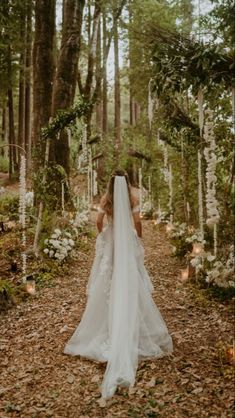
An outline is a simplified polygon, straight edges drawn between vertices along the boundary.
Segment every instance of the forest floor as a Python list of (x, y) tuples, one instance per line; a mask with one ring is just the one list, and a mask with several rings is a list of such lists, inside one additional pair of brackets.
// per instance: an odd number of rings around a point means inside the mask
[(182, 283), (180, 279), (180, 263), (176, 258), (171, 256), (171, 248), (163, 228), (155, 227), (151, 221), (143, 221), (145, 256), (145, 263), (155, 288), (154, 299), (165, 320), (174, 343), (174, 353), (170, 356), (152, 361), (145, 361), (140, 364), (137, 373), (135, 386), (130, 391), (121, 387), (105, 405), (100, 402), (99, 386), (105, 369), (105, 365), (78, 357), (73, 357), (62, 354), (65, 344), (80, 321), (86, 302), (85, 287), (94, 256), (94, 238), (89, 240), (86, 251), (77, 251), (73, 263), (69, 266), (68, 274), (57, 278), (53, 287), (39, 289), (36, 294), (23, 303), (11, 309), (1, 318), (0, 337), (1, 376), (0, 381), (0, 418), (18, 417), (27, 418), (60, 418), (133, 417), (137, 418), (148, 417), (180, 418), (185, 417), (232, 418), (233, 392), (233, 367), (224, 361), (223, 347), (232, 343), (232, 310), (230, 305), (207, 299), (200, 290), (188, 283)]

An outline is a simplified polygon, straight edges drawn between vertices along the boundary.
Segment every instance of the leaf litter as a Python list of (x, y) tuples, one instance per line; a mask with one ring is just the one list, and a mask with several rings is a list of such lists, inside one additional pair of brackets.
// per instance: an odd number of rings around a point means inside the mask
[(130, 388), (118, 388), (114, 397), (105, 402), (101, 397), (99, 388), (105, 368), (105, 364), (90, 361), (79, 356), (74, 357), (63, 354), (63, 348), (79, 322), (86, 304), (86, 285), (94, 254), (94, 239), (89, 239), (89, 248), (85, 257), (81, 252), (77, 252), (70, 269), (69, 275), (58, 277), (53, 288), (38, 289), (35, 295), (24, 303), (10, 310), (1, 318), (0, 329), (0, 355), (1, 359), (0, 398), (0, 417), (5, 418), (11, 417), (34, 418), (94, 418), (103, 417), (110, 418), (147, 417), (180, 418), (185, 417), (232, 418), (234, 398), (234, 368), (223, 360), (217, 347), (232, 345), (233, 325), (230, 307), (211, 300), (196, 297), (192, 284), (182, 284), (180, 280), (181, 263), (171, 255), (171, 247), (162, 228), (155, 229), (151, 221), (144, 221), (144, 235), (145, 261), (155, 289), (153, 297), (165, 320), (173, 339), (174, 351), (172, 355), (155, 360), (141, 361), (137, 371), (135, 386)]

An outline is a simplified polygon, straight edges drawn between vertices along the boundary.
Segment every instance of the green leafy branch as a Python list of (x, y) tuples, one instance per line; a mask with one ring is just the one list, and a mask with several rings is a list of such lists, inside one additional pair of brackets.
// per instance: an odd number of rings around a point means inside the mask
[(55, 116), (48, 125), (42, 128), (41, 133), (42, 139), (46, 139), (53, 138), (61, 131), (68, 126), (77, 118), (81, 118), (82, 116), (86, 116), (92, 107), (93, 106), (92, 102), (86, 102), (81, 98), (74, 106), (69, 109), (65, 110), (59, 110)]

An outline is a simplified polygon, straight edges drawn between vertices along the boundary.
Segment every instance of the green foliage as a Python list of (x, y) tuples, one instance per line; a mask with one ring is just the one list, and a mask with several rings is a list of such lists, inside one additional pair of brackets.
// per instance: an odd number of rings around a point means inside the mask
[(0, 155), (0, 172), (7, 173), (9, 168), (9, 159)]
[(207, 29), (209, 28), (214, 40), (222, 42), (226, 47), (230, 45), (230, 48), (234, 49), (235, 41), (235, 24), (234, 26), (235, 18), (235, 9), (233, 0), (211, 0), (214, 6), (211, 12), (206, 16), (202, 20), (202, 25)]
[(13, 287), (12, 286), (7, 280), (2, 280), (1, 278), (0, 283), (0, 295), (2, 295), (6, 297), (10, 297), (8, 296), (12, 295), (13, 291)]
[(195, 285), (202, 291), (204, 291), (205, 296), (209, 299), (214, 299), (220, 302), (224, 303), (230, 301), (235, 298), (235, 287), (221, 287), (217, 285), (213, 284), (207, 284), (203, 276), (201, 277), (199, 276)]
[(5, 218), (10, 219), (18, 219), (19, 215), (18, 216), (19, 201), (19, 197), (15, 195), (7, 194), (8, 195), (1, 196), (0, 199), (0, 220), (4, 220)]
[(187, 91), (190, 87), (195, 95), (201, 86), (205, 86), (207, 90), (211, 88), (215, 85), (221, 85), (222, 82), (226, 87), (230, 87), (234, 81), (233, 71), (231, 71), (234, 66), (232, 56), (225, 52), (222, 53), (216, 45), (200, 43), (184, 37), (176, 32), (171, 34), (162, 34), (160, 30), (153, 51), (153, 58), (155, 77), (155, 88), (159, 96), (166, 92), (178, 92)]
[(9, 281), (0, 279), (0, 312), (7, 309), (8, 308), (14, 303), (14, 299), (13, 297), (14, 291), (13, 287), (9, 282)]
[(45, 184), (43, 184), (42, 180), (45, 169), (40, 169), (34, 176), (34, 190), (36, 198), (40, 200), (43, 199), (46, 208), (50, 210), (61, 210), (62, 188), (62, 182), (64, 182), (65, 192), (69, 193), (68, 192), (67, 181), (67, 176), (65, 171), (63, 167), (57, 164), (47, 166), (46, 171), (46, 178), (47, 180)]
[(56, 115), (53, 119), (48, 125), (47, 127), (42, 128), (42, 139), (53, 138), (61, 131), (67, 126), (71, 124), (76, 118), (79, 118), (87, 114), (91, 108), (92, 104), (93, 103), (88, 103), (80, 99), (74, 106), (67, 110), (63, 110), (58, 111)]

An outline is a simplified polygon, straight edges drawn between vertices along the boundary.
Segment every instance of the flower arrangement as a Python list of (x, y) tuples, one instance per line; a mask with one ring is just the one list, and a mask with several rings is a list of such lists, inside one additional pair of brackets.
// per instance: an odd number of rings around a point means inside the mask
[(73, 226), (73, 227), (81, 229), (88, 223), (89, 219), (89, 212), (85, 210), (81, 212), (77, 212), (75, 216), (74, 220), (71, 221), (71, 223)]
[(227, 260), (217, 260), (215, 256), (210, 256), (212, 255), (207, 256), (207, 260), (211, 262), (211, 268), (206, 271), (206, 275), (205, 282), (222, 287), (235, 287), (234, 274), (235, 261), (234, 252), (234, 246), (232, 245), (229, 249), (229, 254)]
[(220, 260), (214, 255), (209, 252), (204, 251), (199, 254), (195, 255), (190, 261), (191, 265), (195, 268), (196, 275), (198, 275), (207, 283), (213, 286), (217, 286), (222, 288), (235, 287), (234, 274), (235, 259), (234, 254), (234, 246), (230, 246), (229, 253), (227, 260), (223, 259)]
[(70, 232), (65, 231), (61, 231), (61, 230), (57, 228), (53, 232), (50, 238), (44, 240), (45, 247), (43, 251), (46, 255), (53, 259), (55, 259), (61, 262), (63, 261), (70, 255), (75, 243)]
[(207, 187), (206, 196), (206, 200), (207, 218), (206, 222), (208, 226), (212, 225), (217, 224), (219, 220), (218, 203), (216, 197), (216, 184), (217, 180), (216, 173), (216, 169), (217, 157), (215, 152), (216, 148), (213, 131), (213, 125), (212, 114), (210, 111), (209, 114), (208, 121), (205, 126), (205, 132), (204, 136), (206, 141), (206, 146), (204, 150), (204, 155), (207, 163), (206, 172), (206, 183)]

